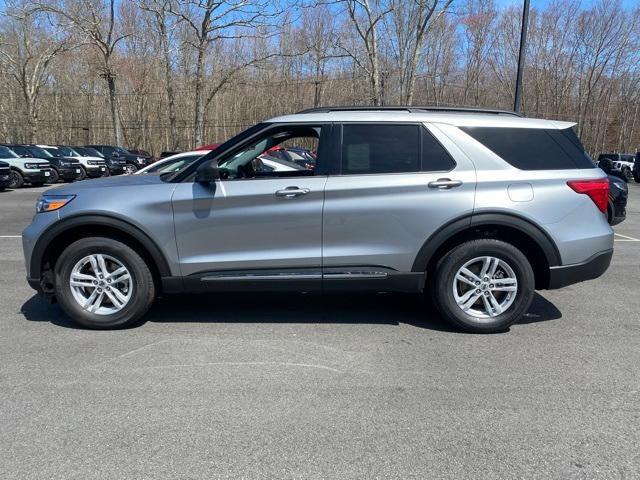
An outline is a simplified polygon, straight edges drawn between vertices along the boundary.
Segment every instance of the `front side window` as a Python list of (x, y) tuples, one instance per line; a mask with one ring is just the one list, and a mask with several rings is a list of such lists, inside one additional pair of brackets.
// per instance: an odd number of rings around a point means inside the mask
[(311, 176), (315, 174), (315, 162), (303, 161), (292, 161), (289, 150), (314, 152), (318, 150), (322, 131), (322, 126), (293, 125), (275, 127), (261, 137), (228, 156), (219, 160), (218, 164), (222, 179), (239, 179), (290, 176)]

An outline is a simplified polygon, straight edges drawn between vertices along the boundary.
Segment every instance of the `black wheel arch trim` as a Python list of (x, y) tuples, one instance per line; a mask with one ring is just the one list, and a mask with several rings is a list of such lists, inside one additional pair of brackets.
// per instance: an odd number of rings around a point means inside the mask
[(109, 227), (123, 232), (123, 233), (132, 237), (137, 241), (148, 251), (152, 258), (158, 271), (161, 276), (171, 276), (171, 272), (167, 261), (162, 251), (150, 237), (138, 227), (124, 220), (107, 215), (99, 214), (92, 214), (88, 215), (78, 215), (62, 219), (52, 225), (41, 234), (36, 243), (33, 249), (30, 261), (30, 277), (39, 279), (42, 274), (41, 268), (45, 252), (51, 243), (62, 234), (66, 231), (78, 227), (95, 225)]
[(510, 227), (520, 231), (533, 239), (545, 254), (549, 266), (556, 266), (561, 264), (561, 257), (556, 245), (549, 235), (529, 220), (517, 214), (497, 212), (484, 212), (473, 214), (469, 214), (451, 221), (440, 228), (427, 239), (419, 250), (412, 267), (413, 272), (425, 271), (434, 253), (449, 239), (457, 234), (472, 227), (487, 225), (497, 225)]

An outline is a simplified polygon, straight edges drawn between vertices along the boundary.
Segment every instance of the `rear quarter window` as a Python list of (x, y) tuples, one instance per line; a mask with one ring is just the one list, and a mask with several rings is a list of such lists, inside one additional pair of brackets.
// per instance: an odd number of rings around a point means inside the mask
[(585, 151), (575, 132), (571, 128), (563, 130), (553, 129), (470, 127), (461, 127), (462, 130), (491, 150), (511, 165), (522, 170), (551, 170), (595, 168), (594, 163)]

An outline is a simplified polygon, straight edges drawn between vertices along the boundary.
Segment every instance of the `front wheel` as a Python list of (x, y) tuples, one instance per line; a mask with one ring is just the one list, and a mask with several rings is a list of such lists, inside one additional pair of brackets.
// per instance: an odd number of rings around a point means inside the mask
[(125, 169), (125, 173), (129, 175), (131, 175), (138, 171), (138, 167), (132, 164), (126, 164)]
[(452, 249), (437, 265), (432, 290), (435, 304), (443, 316), (456, 327), (469, 332), (478, 333), (491, 333), (504, 331), (524, 315), (532, 302), (535, 289), (535, 280), (531, 266), (524, 254), (511, 244), (496, 239), (481, 239), (466, 242)]
[(155, 284), (149, 267), (141, 256), (127, 245), (111, 238), (101, 237), (91, 237), (76, 241), (67, 247), (60, 256), (55, 266), (55, 289), (57, 298), (62, 308), (72, 319), (89, 328), (100, 329), (120, 328), (131, 325), (144, 315), (155, 298)]
[(9, 185), (7, 186), (11, 189), (15, 189), (20, 188), (24, 185), (24, 178), (21, 173), (15, 170), (11, 170), (9, 175), (10, 179)]
[(50, 175), (47, 181), (50, 184), (57, 184), (60, 178), (58, 172), (54, 169), (53, 168), (49, 170), (50, 174)]

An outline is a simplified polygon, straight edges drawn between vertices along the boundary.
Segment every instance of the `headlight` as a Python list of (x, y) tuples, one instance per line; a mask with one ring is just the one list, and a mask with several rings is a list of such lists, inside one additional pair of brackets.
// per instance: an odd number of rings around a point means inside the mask
[(36, 202), (36, 213), (51, 212), (60, 209), (68, 203), (75, 198), (75, 195), (44, 195)]
[(38, 169), (40, 168), (38, 164), (36, 163), (25, 163), (24, 165), (26, 169)]
[(137, 157), (137, 159), (138, 163), (142, 163), (140, 164), (144, 163), (144, 159), (140, 157)]

